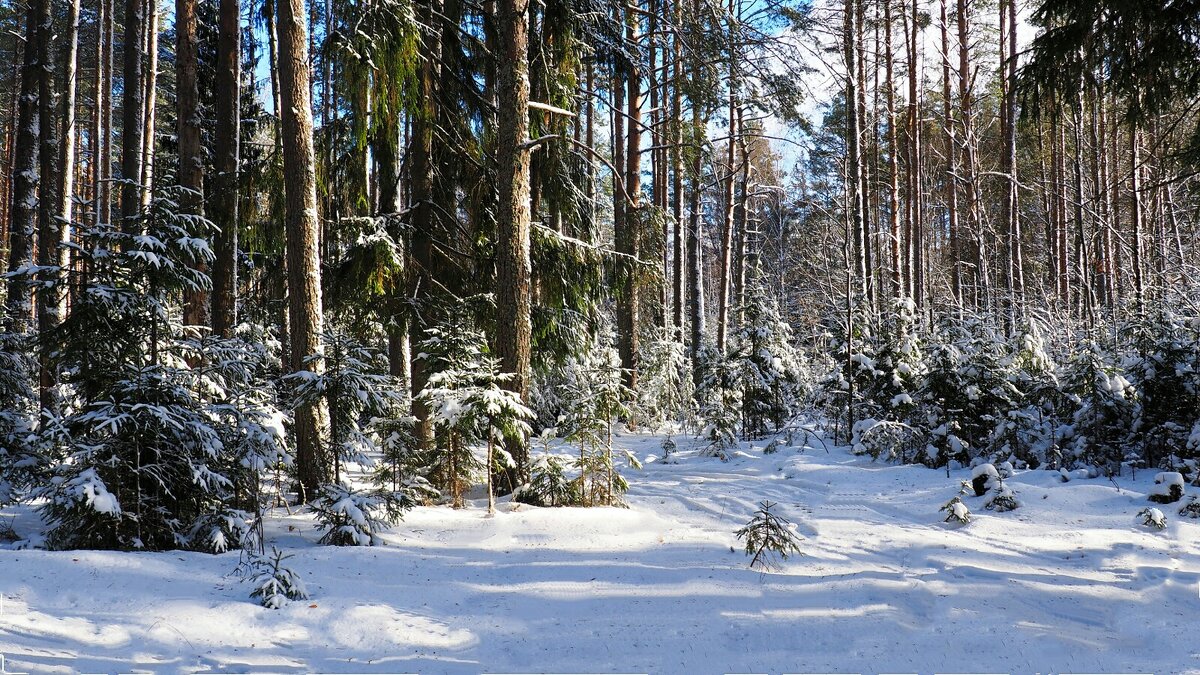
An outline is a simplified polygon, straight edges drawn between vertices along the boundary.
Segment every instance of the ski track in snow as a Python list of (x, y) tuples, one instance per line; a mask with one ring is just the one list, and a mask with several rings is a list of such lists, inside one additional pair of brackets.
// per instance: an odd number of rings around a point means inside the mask
[[(1182, 518), (1168, 507), (1168, 529), (1158, 533), (1137, 525), (1134, 515), (1144, 506), (1154, 473), (1142, 471), (1135, 480), (1077, 480), (1061, 485), (1052, 471), (1021, 472), (1009, 481), (1023, 506), (1002, 515), (984, 510), (981, 497), (963, 496), (973, 518), (967, 526), (946, 525), (939, 510), (970, 474), (870, 462), (838, 448), (786, 448), (763, 456), (761, 442), (734, 452), (729, 463), (681, 450), (677, 463), (648, 462), (643, 471), (627, 470), (630, 509), (542, 509), (503, 502), (495, 518), (485, 518), (482, 498), (460, 512), (441, 506), (415, 509), (388, 535), (385, 547), (346, 549), (315, 546), (318, 536), (307, 516), (272, 515), (267, 540), (296, 554), (287, 564), (302, 575), (313, 599), (268, 611), (248, 599), (249, 588), (231, 575), (239, 554), (0, 551), (0, 650), (7, 672), (342, 672), (497, 673), (501, 672), (790, 673), (1078, 672), (1200, 673), (1200, 522)], [(765, 498), (797, 526), (805, 555), (789, 558), (775, 574), (751, 570), (734, 533)], [(625, 434), (617, 442), (643, 457), (660, 454), (661, 436)], [(33, 515), (14, 509), (18, 529), (33, 529)]]

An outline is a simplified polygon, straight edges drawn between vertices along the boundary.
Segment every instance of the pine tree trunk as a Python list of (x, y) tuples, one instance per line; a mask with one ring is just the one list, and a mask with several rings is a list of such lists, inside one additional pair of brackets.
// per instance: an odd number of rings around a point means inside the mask
[[(689, 207), (689, 222), (687, 230), (688, 282), (688, 294), (690, 333), (690, 352), (693, 368), (693, 384), (699, 387), (703, 372), (700, 354), (705, 332), (704, 277), (702, 199), (703, 183), (702, 160), (703, 156), (698, 147), (693, 147), (691, 153)], [(703, 118), (699, 103), (693, 100), (691, 114), (691, 138), (693, 143), (699, 143), (704, 136), (706, 122)], [(694, 85), (699, 78), (699, 69), (693, 62), (690, 75)]]
[[(43, 168), (49, 159), (46, 155), (57, 154), (55, 197), (56, 203), (50, 204), (49, 194), (42, 198), (47, 207), (53, 207), (43, 222), (44, 227), (39, 235), (39, 257), (41, 266), (51, 270), (42, 275), (44, 284), (39, 296), (38, 307), (39, 332), (43, 339), (40, 368), (40, 398), (43, 409), (58, 410), (53, 388), (57, 381), (50, 354), (53, 347), (50, 341), (51, 331), (59, 325), (65, 316), (67, 308), (66, 283), (70, 260), (68, 247), (73, 219), (76, 131), (75, 127), (78, 30), (81, 0), (70, 0), (64, 41), (62, 98), (57, 119), (51, 115), (48, 124), (53, 126), (61, 118), (62, 130), (57, 148), (47, 146), (43, 148)], [(43, 91), (53, 88), (48, 68), (42, 73)]]
[(903, 246), (899, 210), (899, 152), (894, 81), (894, 60), (892, 30), (892, 0), (883, 0), (884, 10), (884, 37), (886, 85), (885, 97), (887, 120), (888, 176), (888, 215), (892, 277), (893, 297), (900, 298), (907, 294), (908, 281), (906, 277), (901, 254)]
[(0, 229), (0, 270), (7, 270), (8, 255), (7, 244), (9, 235), (13, 189), (13, 162), (15, 158), (15, 149), (17, 130), (20, 86), (21, 46), (19, 40), (13, 40), (9, 72), (10, 76), (7, 91), (7, 104), (8, 116), (4, 135), (3, 174), (0, 178)]
[[(199, 108), (197, 19), (197, 0), (175, 0), (177, 129), (179, 156), (178, 183), (186, 191), (180, 203), (184, 213), (203, 215), (203, 153), (201, 137), (201, 120)], [(184, 323), (188, 325), (209, 326), (211, 319), (209, 308), (209, 294), (204, 291), (187, 291), (184, 297)], [(200, 262), (197, 269), (205, 273), (209, 270), (206, 262)]]
[(153, 189), (156, 138), (157, 86), (158, 52), (159, 0), (145, 0), (147, 16), (146, 51), (148, 62), (144, 86), (143, 100), (145, 108), (143, 115), (141, 174), (140, 183), (144, 188), (141, 194), (141, 206), (144, 210), (149, 206)]
[[(860, 214), (858, 240), (861, 244), (859, 254), (862, 274), (861, 278), (867, 305), (871, 310), (877, 309), (874, 279), (874, 260), (870, 201), (871, 197), (871, 173), (873, 169), (864, 145), (869, 123), (866, 102), (867, 79), (866, 74), (866, 53), (865, 30), (866, 25), (865, 0), (855, 0), (855, 14), (854, 97), (858, 132), (857, 139), (857, 168), (855, 173), (858, 183), (857, 190)], [(872, 128), (871, 137), (876, 136)]]
[[(197, 12), (197, 0), (175, 0), (177, 133), (179, 153), (178, 183), (186, 191), (181, 199), (181, 207), (184, 213), (204, 216), (204, 152), (201, 139), (201, 113), (199, 107)], [(211, 321), (208, 291), (185, 291), (184, 300), (184, 323), (189, 325), (209, 326)], [(196, 267), (200, 272), (208, 273), (208, 262), (199, 262)]]
[(919, 17), (917, 0), (913, 0), (908, 25), (910, 29), (908, 44), (909, 96), (908, 109), (909, 113), (908, 122), (908, 167), (906, 237), (911, 274), (909, 279), (910, 296), (918, 308), (924, 305), (925, 296), (922, 221), (923, 210), (921, 173), (922, 167), (922, 142), (920, 112), (920, 95), (919, 82), (921, 67), (921, 55), (919, 37)]
[(142, 202), (142, 191), (147, 187), (139, 183), (142, 177), (144, 96), (145, 88), (142, 48), (145, 31), (145, 17), (143, 0), (126, 0), (125, 9), (123, 45), (123, 71), (122, 163), (121, 210), (123, 232), (136, 233), (142, 228), (138, 220)]
[[(499, 69), (497, 94), (498, 100), (497, 159), (498, 185), (496, 267), (496, 344), (503, 371), (516, 376), (506, 385), (527, 401), (531, 363), (531, 285), (529, 171), (529, 151), (527, 147), (529, 118), (528, 41), (528, 0), (498, 0), (496, 29), (501, 59), (512, 66)], [(523, 441), (510, 444), (509, 450), (517, 464), (514, 479), (523, 478), (527, 471), (527, 445)]]
[[(304, 19), (305, 15), (303, 0), (279, 0), (278, 5), (279, 71), (282, 105), (280, 113), (283, 130), (283, 163), (285, 186), (285, 220), (289, 277), (290, 333), (292, 352), (292, 371), (297, 372), (315, 367), (304, 363), (305, 358), (320, 351), (320, 333), (323, 328), (321, 297), (321, 270), (318, 249), (319, 223), (317, 217), (316, 181), (307, 37)], [(317, 489), (328, 477), (328, 464), (322, 457), (321, 444), (324, 415), (318, 403), (297, 407), (294, 416), (297, 470), (305, 500), (315, 497)]]
[(1017, 314), (1023, 313), (1024, 297), (1022, 238), (1019, 208), (1019, 183), (1017, 173), (1017, 116), (1015, 91), (1017, 80), (1017, 16), (1015, 0), (1007, 0), (1005, 4), (1008, 18), (1007, 27), (1009, 33), (1002, 77), (1007, 83), (1005, 89), (1005, 140), (1006, 152), (1004, 166), (1008, 175), (1007, 216), (1009, 246), (1010, 286), (1014, 308)]
[(683, 196), (684, 182), (683, 154), (684, 148), (682, 107), (683, 57), (680, 28), (682, 20), (681, 1), (677, 0), (674, 7), (674, 21), (672, 61), (673, 65), (672, 105), (670, 121), (671, 159), (672, 189), (673, 243), (672, 298), (674, 339), (682, 344), (684, 337), (684, 307), (685, 281), (684, 260), (685, 256)]
[(987, 301), (986, 276), (986, 249), (980, 209), (980, 196), (976, 176), (977, 163), (976, 158), (977, 143), (974, 133), (974, 108), (970, 60), (969, 0), (957, 0), (957, 21), (959, 53), (959, 70), (960, 124), (962, 131), (962, 182), (966, 195), (966, 219), (965, 226), (971, 241), (970, 257), (972, 266), (969, 285), (972, 304), (977, 309), (985, 306)]
[[(622, 229), (617, 240), (618, 251), (631, 259), (631, 273), (626, 280), (624, 292), (618, 302), (618, 320), (619, 348), (624, 384), (631, 389), (636, 389), (638, 380), (640, 305), (639, 270), (642, 219), (640, 163), (641, 155), (641, 75), (635, 64), (631, 64), (627, 79), (626, 101), (628, 114), (627, 143), (625, 155), (625, 193), (629, 201), (627, 206)], [(626, 39), (631, 44), (636, 44), (638, 39), (638, 17), (636, 3), (626, 8)]]
[[(716, 334), (716, 351), (722, 355), (726, 352), (731, 296), (733, 253), (733, 241), (735, 230), (736, 166), (737, 166), (736, 139), (739, 132), (737, 125), (737, 97), (735, 56), (731, 52), (729, 65), (728, 104), (728, 128), (725, 164), (723, 218), (723, 224), (719, 264), (717, 321)], [(733, 0), (730, 0), (730, 15), (733, 15)]]
[(940, 0), (941, 53), (942, 59), (943, 127), (945, 151), (945, 170), (944, 185), (947, 214), (947, 223), (952, 291), (956, 304), (961, 307), (963, 302), (962, 265), (962, 256), (959, 227), (957, 189), (957, 162), (958, 152), (952, 112), (951, 91), (951, 73), (949, 43), (949, 31), (947, 9), (947, 0)]
[[(400, 173), (399, 148), (400, 138), (398, 111), (385, 104), (372, 141), (372, 154), (376, 163), (375, 179), (378, 198), (378, 217), (383, 220), (385, 230), (401, 250), (399, 254), (402, 261), (405, 255), (403, 247), (405, 240), (401, 219), (403, 209), (399, 187)], [(389, 292), (387, 321), (389, 373), (398, 379), (403, 387), (411, 387), (409, 318), (403, 302), (403, 285), (398, 285)]]
[(213, 333), (226, 337), (231, 336), (236, 320), (238, 223), (238, 165), (240, 153), (240, 0), (220, 0), (216, 78), (214, 83), (216, 128), (215, 140), (214, 185), (209, 212), (218, 231), (215, 237), (213, 269), (212, 322)]
[(1144, 220), (1141, 193), (1141, 142), (1139, 130), (1136, 125), (1131, 125), (1129, 136), (1130, 140), (1130, 160), (1131, 164), (1130, 181), (1130, 208), (1132, 229), (1130, 245), (1136, 306), (1139, 314), (1143, 311), (1145, 295), (1144, 278), (1143, 244)]
[[(38, 2), (30, 2), (26, 14), (25, 41), (14, 155), (11, 218), (8, 247), (9, 251), (8, 272), (26, 269), (33, 264), (33, 240), (37, 222), (38, 192), (38, 140), (39, 74), (41, 66), (38, 60), (39, 10)], [(6, 300), (8, 309), (9, 332), (24, 333), (29, 330), (33, 307), (31, 286), (26, 276), (9, 277)]]
[(863, 178), (861, 151), (861, 120), (859, 116), (859, 88), (857, 8), (858, 0), (845, 0), (844, 6), (843, 41), (843, 54), (846, 73), (846, 95), (847, 193), (850, 229), (852, 234), (852, 251), (854, 283), (854, 291), (868, 298), (868, 270), (866, 260), (866, 226), (864, 209)]
[(99, 207), (95, 217), (95, 226), (113, 223), (113, 126), (115, 63), (114, 58), (115, 26), (115, 0), (101, 0), (105, 5), (102, 59), (103, 63), (103, 73), (102, 98), (100, 102), (102, 112), (101, 129), (100, 177), (99, 182), (100, 191), (97, 197)]
[[(420, 67), (420, 109), (413, 114), (410, 144), (407, 151), (408, 177), (409, 231), (410, 235), (407, 294), (408, 300), (416, 305), (409, 324), (410, 334), (420, 339), (428, 325), (424, 297), (431, 292), (434, 278), (433, 261), (433, 235), (439, 228), (440, 217), (433, 205), (434, 196), (433, 133), (438, 111), (436, 92), (441, 42), (433, 31), (422, 33), (422, 53), (425, 57)], [(427, 404), (419, 395), (428, 382), (430, 374), (427, 362), (423, 359), (413, 359), (411, 364), (413, 416), (417, 419), (416, 434), (422, 446), (428, 448), (432, 443), (432, 432)], [(422, 0), (417, 7), (417, 20), (429, 26), (441, 12), (439, 0)]]

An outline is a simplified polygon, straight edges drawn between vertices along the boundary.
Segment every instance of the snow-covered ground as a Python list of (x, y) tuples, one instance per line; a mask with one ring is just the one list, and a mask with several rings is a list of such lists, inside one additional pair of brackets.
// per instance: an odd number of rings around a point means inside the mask
[[(676, 464), (648, 462), (642, 471), (630, 471), (629, 509), (546, 509), (502, 502), (497, 516), (486, 519), (482, 500), (459, 512), (446, 507), (414, 509), (387, 537), (387, 547), (348, 549), (316, 546), (311, 520), (303, 516), (273, 515), (267, 540), (296, 554), (288, 563), (304, 578), (313, 599), (270, 611), (248, 599), (249, 587), (231, 575), (239, 554), (0, 551), (0, 649), (7, 672), (375, 672), (464, 673), (538, 672), (651, 673), (1139, 673), (1200, 673), (1200, 522), (1176, 516), (1177, 506), (1162, 507), (1169, 524), (1163, 532), (1146, 528), (1135, 518), (1153, 485), (1154, 471), (1139, 472), (1137, 479), (1060, 481), (1052, 471), (1019, 472), (1010, 482), (1023, 506), (1007, 514), (984, 511), (981, 497), (963, 497), (974, 514), (968, 526), (947, 525), (938, 510), (971, 474), (875, 463), (839, 448), (784, 448), (770, 456), (749, 445), (727, 462), (697, 456), (683, 440)], [(734, 534), (764, 498), (797, 524), (806, 555), (788, 559), (776, 574), (751, 570)], [(659, 437), (626, 434), (617, 440), (643, 457), (661, 454)], [(11, 511), (18, 531), (31, 528), (30, 513)]]

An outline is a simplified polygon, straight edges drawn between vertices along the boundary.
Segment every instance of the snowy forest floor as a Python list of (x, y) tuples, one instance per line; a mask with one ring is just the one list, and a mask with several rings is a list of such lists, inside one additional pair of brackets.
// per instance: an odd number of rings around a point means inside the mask
[[(598, 673), (1050, 673), (1073, 672), (1200, 673), (1200, 521), (1181, 518), (1167, 505), (1168, 529), (1154, 532), (1136, 522), (1155, 475), (1061, 482), (1053, 471), (1025, 471), (1008, 481), (1023, 506), (1007, 514), (984, 511), (981, 497), (963, 497), (974, 513), (970, 525), (950, 526), (938, 510), (971, 474), (873, 462), (836, 447), (785, 448), (763, 455), (763, 443), (746, 444), (727, 462), (700, 456), (683, 438), (673, 464), (647, 461), (642, 471), (627, 470), (629, 508), (538, 508), (501, 501), (498, 515), (487, 519), (482, 497), (463, 510), (435, 507), (414, 508), (377, 548), (318, 547), (310, 515), (271, 514), (266, 540), (295, 554), (287, 564), (302, 575), (312, 598), (275, 611), (249, 600), (249, 587), (232, 575), (239, 553), (215, 556), (197, 553), (0, 551), (0, 655), (8, 672), (332, 672), (409, 673), (591, 672)], [(775, 574), (753, 570), (734, 535), (764, 498), (779, 503), (779, 512), (797, 524), (806, 556), (789, 558)], [(645, 460), (661, 453), (662, 436), (626, 434), (616, 440)], [(25, 535), (37, 524), (26, 508), (0, 513)]]

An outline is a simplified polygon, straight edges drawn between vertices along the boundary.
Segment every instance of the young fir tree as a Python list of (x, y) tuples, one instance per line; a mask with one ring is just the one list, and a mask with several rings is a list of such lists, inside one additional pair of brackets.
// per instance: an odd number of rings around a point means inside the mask
[(768, 431), (782, 427), (795, 411), (799, 399), (802, 395), (803, 371), (801, 354), (793, 345), (791, 328), (780, 316), (777, 304), (768, 296), (761, 284), (756, 283), (748, 290), (742, 311), (743, 324), (734, 334), (731, 358), (740, 362), (742, 393), (742, 427), (744, 435), (753, 439), (762, 438)]
[(999, 418), (990, 438), (989, 447), (994, 460), (1009, 459), (1023, 463), (1031, 469), (1043, 465), (1054, 452), (1058, 424), (1053, 412), (1060, 395), (1056, 373), (1057, 367), (1047, 350), (1041, 328), (1032, 321), (1027, 321), (1018, 333), (1007, 360), (1010, 364), (1010, 381), (1020, 395), (1006, 413)]
[[(48, 543), (55, 548), (123, 548), (167, 549), (190, 545), (215, 550), (222, 542), (199, 524), (231, 504), (235, 482), (225, 471), (236, 461), (223, 439), (239, 436), (239, 430), (227, 428), (233, 419), (217, 414), (213, 407), (226, 403), (227, 392), (213, 391), (212, 382), (180, 356), (177, 349), (182, 328), (170, 310), (176, 294), (206, 290), (209, 280), (196, 269), (212, 259), (205, 240), (211, 226), (199, 217), (178, 214), (172, 194), (160, 194), (153, 199), (138, 228), (118, 229), (105, 224), (82, 231), (76, 255), (83, 259), (87, 275), (69, 318), (59, 327), (57, 364), (72, 397), (65, 416), (44, 423), (44, 442), (55, 450), (53, 478), (38, 491), (48, 528)], [(197, 532), (205, 542), (192, 541)]]
[(653, 431), (660, 429), (666, 424), (679, 421), (684, 418), (693, 399), (693, 386), (686, 346), (669, 335), (668, 331), (659, 333), (656, 339), (647, 340), (642, 343), (639, 367), (640, 371), (636, 402), (632, 407), (631, 414), (637, 425)]
[(749, 522), (735, 533), (738, 539), (745, 541), (745, 554), (752, 556), (750, 567), (760, 566), (769, 571), (778, 568), (780, 561), (785, 561), (790, 555), (797, 554), (803, 555), (799, 545), (799, 539), (793, 530), (793, 525), (785, 518), (772, 511), (777, 505), (764, 500)]
[(1126, 379), (1121, 368), (1112, 363), (1112, 356), (1095, 341), (1087, 340), (1066, 367), (1062, 384), (1064, 395), (1059, 413), (1060, 418), (1068, 427), (1064, 441), (1066, 451), (1061, 462), (1068, 466), (1090, 466), (1108, 475), (1117, 474), (1126, 457), (1125, 448), (1137, 411), (1138, 394), (1136, 388)]
[(743, 403), (742, 370), (738, 361), (728, 358), (713, 348), (705, 347), (700, 352), (701, 381), (696, 393), (700, 409), (699, 417), (703, 424), (699, 434), (709, 443), (704, 453), (727, 461), (729, 452), (737, 447), (739, 429), (742, 418)]
[[(619, 356), (612, 344), (612, 336), (602, 331), (584, 353), (568, 362), (560, 396), (566, 408), (558, 426), (565, 439), (577, 446), (579, 453), (575, 466), (579, 472), (576, 491), (581, 506), (620, 505), (620, 497), (628, 488), (627, 482), (615, 469), (613, 459), (613, 425), (616, 419), (629, 414), (626, 404), (633, 394), (623, 383)], [(632, 455), (626, 456), (637, 467)]]
[(426, 386), (417, 396), (428, 406), (431, 425), (434, 427), (437, 446), (430, 465), (430, 479), (436, 488), (450, 496), (453, 506), (462, 508), (464, 494), (483, 465), (472, 452), (470, 430), (460, 426), (460, 391), (471, 386), (473, 376), (483, 355), (484, 336), (462, 319), (454, 317), (445, 325), (429, 328), (425, 339), (420, 345), (419, 358), (432, 373)]
[(947, 326), (934, 334), (927, 351), (927, 370), (920, 393), (922, 421), (929, 432), (929, 441), (922, 459), (927, 465), (935, 467), (942, 466), (953, 460), (965, 465), (969, 460), (970, 442), (964, 439), (965, 417), (967, 410), (965, 398), (966, 382), (963, 376), (967, 359), (960, 346), (961, 342), (954, 326)]
[[(263, 517), (269, 492), (268, 477), (280, 475), (293, 461), (286, 445), (285, 423), (289, 420), (280, 406), (273, 381), (279, 354), (267, 347), (261, 331), (243, 324), (231, 339), (213, 335), (198, 339), (183, 339), (175, 347), (185, 363), (193, 363), (192, 371), (198, 391), (207, 403), (207, 411), (223, 448), (212, 464), (213, 470), (229, 479), (226, 490), (213, 493), (207, 512), (194, 523), (187, 537), (191, 547), (218, 553), (236, 546), (262, 551)], [(276, 494), (282, 493), (283, 486), (277, 478), (274, 488)]]
[(303, 362), (310, 367), (288, 374), (283, 380), (292, 386), (294, 407), (313, 405), (323, 399), (329, 409), (329, 436), (325, 451), (327, 464), (333, 467), (333, 483), (340, 483), (345, 466), (350, 463), (366, 466), (374, 464), (373, 456), (380, 452), (369, 427), (401, 398), (398, 381), (387, 373), (387, 363), (383, 357), (361, 344), (346, 332), (334, 330), (321, 333), (322, 353), (307, 356)]
[[(518, 437), (525, 438), (531, 434), (530, 422), (535, 414), (523, 404), (519, 394), (507, 388), (514, 375), (500, 372), (500, 361), (486, 353), (482, 335), (472, 330), (436, 329), (422, 346), (427, 356), (437, 354), (439, 371), (430, 377), (429, 384), (420, 395), (428, 401), (435, 427), (445, 433), (446, 446), (436, 462), (436, 476), (451, 493), (455, 506), (461, 506), (464, 492), (480, 465), (472, 450), (473, 445), (486, 442), (487, 452), (482, 466), (487, 473), (489, 513), (494, 511), (495, 486), (492, 477), (507, 475), (507, 471), (515, 466), (514, 461), (503, 449), (504, 442)], [(519, 486), (510, 485), (506, 488), (511, 492)]]
[(929, 348), (928, 367), (920, 394), (923, 424), (929, 429), (930, 444), (926, 451), (926, 462), (939, 467), (952, 459), (964, 465), (987, 448), (999, 423), (1007, 419), (1009, 412), (1017, 407), (1022, 393), (1014, 385), (1015, 378), (1007, 345), (997, 332), (985, 323), (973, 318), (962, 322), (950, 319), (936, 334)]
[(1128, 364), (1128, 373), (1140, 396), (1133, 428), (1135, 438), (1142, 451), (1142, 459), (1146, 465), (1174, 470), (1181, 460), (1196, 459), (1195, 451), (1188, 443), (1192, 428), (1200, 421), (1200, 322), (1163, 310), (1140, 320), (1133, 325), (1132, 354)]
[(876, 343), (871, 373), (873, 377), (865, 383), (862, 395), (873, 403), (875, 408), (880, 411), (880, 419), (899, 422), (908, 422), (916, 408), (918, 391), (925, 368), (923, 348), (916, 319), (916, 307), (911, 299), (903, 298), (895, 301), (890, 313), (886, 315)]
[(36, 445), (33, 432), (34, 408), (34, 393), (29, 385), (32, 368), (28, 355), (27, 337), (10, 333), (0, 333), (0, 506), (15, 501), (29, 488), (39, 471), (44, 469), (35, 450)]
[(292, 600), (303, 600), (309, 597), (306, 587), (298, 574), (283, 563), (293, 555), (284, 553), (273, 546), (270, 555), (252, 555), (247, 563), (248, 567), (246, 579), (252, 586), (250, 597), (258, 600), (261, 605), (269, 609), (279, 609)]

